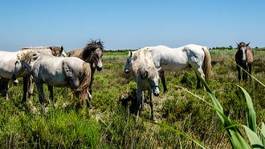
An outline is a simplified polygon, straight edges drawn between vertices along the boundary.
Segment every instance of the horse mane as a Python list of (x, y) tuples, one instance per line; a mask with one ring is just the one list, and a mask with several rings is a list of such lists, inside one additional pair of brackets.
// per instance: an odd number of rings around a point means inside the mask
[(38, 52), (34, 51), (36, 50), (28, 49), (24, 49), (24, 50), (19, 52), (17, 55), (17, 59), (21, 61), (29, 61), (32, 57), (33, 54)]
[(83, 49), (82, 53), (81, 57), (82, 55), (83, 60), (85, 60), (90, 56), (92, 52), (99, 48), (99, 49), (104, 50), (103, 42), (100, 40), (91, 40)]

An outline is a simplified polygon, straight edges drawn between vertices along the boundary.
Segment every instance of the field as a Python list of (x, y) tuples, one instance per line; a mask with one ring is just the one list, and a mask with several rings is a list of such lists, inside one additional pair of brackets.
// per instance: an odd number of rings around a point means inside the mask
[[(222, 125), (215, 112), (205, 104), (186, 91), (187, 90), (201, 97), (210, 102), (210, 98), (204, 89), (196, 89), (196, 77), (193, 71), (188, 69), (176, 72), (166, 72), (166, 78), (169, 91), (155, 98), (155, 112), (156, 122), (149, 120), (150, 111), (149, 106), (145, 104), (145, 108), (140, 117), (128, 113), (127, 109), (121, 105), (119, 101), (122, 96), (130, 92), (136, 85), (131, 76), (123, 74), (123, 66), (128, 52), (105, 52), (103, 58), (104, 67), (103, 71), (96, 73), (93, 88), (93, 92), (92, 109), (76, 109), (73, 103), (77, 100), (72, 95), (70, 89), (62, 88), (56, 88), (54, 92), (56, 100), (53, 107), (50, 103), (47, 112), (40, 114), (36, 90), (32, 101), (24, 105), (21, 104), (22, 94), (22, 85), (14, 86), (10, 83), (10, 100), (8, 101), (1, 97), (0, 102), (0, 148), (27, 148), (31, 147), (52, 148), (67, 148), (72, 147), (79, 148), (83, 147), (96, 148), (156, 148), (160, 147), (165, 148), (201, 148), (191, 140), (196, 140), (208, 148), (231, 148), (228, 135)], [(257, 123), (258, 125), (265, 121), (265, 88), (255, 81), (249, 82), (237, 82), (235, 62), (233, 60), (235, 50), (216, 50), (211, 51), (213, 67), (213, 73), (211, 79), (208, 83), (210, 88), (214, 90), (223, 107), (226, 114), (238, 123), (246, 123), (245, 102), (239, 94), (239, 88), (235, 85), (240, 85), (246, 89), (252, 97), (257, 116)], [(253, 72), (254, 76), (262, 82), (265, 82), (265, 51), (256, 50)], [(33, 106), (37, 108), (37, 112), (33, 110)], [(46, 95), (48, 95), (47, 88)]]

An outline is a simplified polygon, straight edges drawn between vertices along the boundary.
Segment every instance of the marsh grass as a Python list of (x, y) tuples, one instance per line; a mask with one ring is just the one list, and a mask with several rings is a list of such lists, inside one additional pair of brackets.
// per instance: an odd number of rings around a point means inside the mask
[[(154, 99), (155, 105), (155, 114), (158, 119), (158, 123), (149, 120), (149, 109), (145, 108), (142, 115), (138, 118), (134, 115), (130, 114), (119, 102), (121, 96), (131, 91), (136, 86), (132, 76), (123, 74), (123, 66), (128, 52), (108, 52), (104, 54), (104, 68), (102, 72), (96, 72), (93, 87), (93, 92), (92, 109), (75, 109), (71, 104), (65, 107), (65, 103), (72, 103), (77, 100), (72, 95), (71, 90), (64, 88), (55, 88), (55, 108), (49, 105), (49, 111), (43, 114), (30, 112), (21, 104), (22, 92), (22, 85), (16, 86), (11, 85), (10, 92), (10, 100), (6, 102), (4, 98), (0, 98), (0, 148), (69, 148), (73, 147), (80, 148), (156, 148), (160, 147), (165, 148), (200, 148), (203, 146), (207, 148), (231, 148), (229, 139), (222, 124), (214, 111), (202, 101), (197, 99), (192, 95), (184, 91), (179, 87), (184, 87), (189, 91), (201, 97), (206, 101), (210, 103), (211, 99), (205, 90), (202, 89), (196, 90), (196, 78), (194, 73), (189, 69), (182, 71), (170, 72), (166, 72), (166, 78), (169, 91), (166, 93), (162, 93), (159, 97)], [(208, 83), (211, 89), (215, 91), (215, 95), (224, 109), (224, 113), (236, 122), (242, 124), (246, 122), (245, 111), (245, 101), (242, 97), (240, 90), (236, 85), (243, 86), (249, 93), (252, 98), (253, 104), (255, 108), (258, 126), (265, 121), (265, 104), (264, 100), (265, 89), (258, 83), (254, 81), (250, 82), (238, 82), (236, 78), (236, 68), (233, 59), (234, 51), (230, 50), (219, 51), (217, 50), (211, 52), (214, 62), (212, 79)], [(265, 51), (256, 51), (253, 73), (261, 82), (265, 82), (264, 57)], [(31, 103), (39, 110), (39, 104), (36, 91)], [(46, 95), (48, 95), (47, 88), (45, 88)]]

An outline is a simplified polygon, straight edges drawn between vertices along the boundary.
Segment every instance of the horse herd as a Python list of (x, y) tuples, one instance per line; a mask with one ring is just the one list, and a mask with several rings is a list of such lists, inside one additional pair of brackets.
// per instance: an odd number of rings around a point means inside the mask
[[(80, 99), (79, 105), (89, 105), (90, 101), (92, 98), (92, 87), (93, 77), (96, 70), (101, 71), (103, 67), (102, 58), (104, 49), (102, 41), (92, 41), (83, 48), (65, 52), (63, 47), (35, 47), (23, 48), (16, 52), (0, 51), (0, 90), (2, 95), (8, 99), (8, 83), (11, 79), (14, 83), (18, 83), (17, 78), (22, 76), (23, 80), (23, 96), (22, 101), (24, 104), (33, 92), (33, 87), (32, 82), (34, 81), (38, 90), (39, 100), (42, 106), (47, 101), (43, 89), (43, 84), (47, 84), (50, 95), (50, 99), (53, 100), (53, 86), (62, 87), (67, 87), (71, 88), (75, 96)], [(159, 96), (159, 81), (160, 79), (165, 93), (167, 89), (164, 72), (168, 70), (174, 70), (190, 67), (194, 70), (197, 77), (197, 88), (202, 87), (200, 79), (208, 80), (211, 73), (211, 56), (209, 50), (206, 46), (197, 45), (193, 44), (189, 44), (178, 48), (172, 48), (165, 46), (144, 47), (132, 52), (130, 50), (124, 68), (124, 72), (128, 73), (132, 72), (135, 77), (135, 80), (137, 84), (136, 95), (136, 112), (140, 112), (144, 104), (144, 91), (148, 91), (150, 107), (151, 107), (151, 117), (153, 120), (153, 108), (152, 95)], [(238, 70), (238, 79), (241, 80), (241, 74), (242, 68), (251, 73), (251, 65), (253, 61), (253, 53), (249, 45), (242, 42), (238, 44), (238, 49), (235, 56)], [(247, 80), (247, 75), (245, 71), (243, 71), (243, 80)]]

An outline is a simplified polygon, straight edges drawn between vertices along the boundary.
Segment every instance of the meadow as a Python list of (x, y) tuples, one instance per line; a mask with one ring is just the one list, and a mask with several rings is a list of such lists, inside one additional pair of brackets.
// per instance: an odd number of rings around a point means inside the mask
[[(231, 148), (228, 135), (216, 114), (208, 105), (194, 97), (194, 95), (204, 98), (207, 101), (211, 102), (210, 97), (204, 89), (196, 89), (196, 77), (193, 71), (189, 69), (173, 72), (166, 72), (166, 78), (168, 89), (166, 93), (161, 92), (160, 97), (155, 97), (154, 106), (156, 121), (149, 120), (150, 112), (149, 106), (145, 104), (145, 108), (140, 117), (134, 115), (129, 113), (127, 108), (123, 107), (120, 102), (121, 97), (131, 92), (136, 86), (132, 76), (124, 74), (123, 69), (127, 56), (127, 52), (122, 51), (112, 52), (109, 51), (104, 53), (103, 59), (104, 67), (101, 72), (96, 72), (93, 87), (92, 109), (76, 109), (74, 104), (78, 99), (73, 97), (70, 89), (64, 88), (56, 88), (54, 92), (56, 101), (48, 105), (48, 111), (45, 113), (39, 113), (39, 104), (36, 90), (32, 100), (25, 105), (21, 105), (22, 93), (22, 83), (17, 86), (10, 84), (10, 100), (6, 101), (2, 96), (0, 99), (0, 148), (108, 148), (201, 148), (195, 143), (198, 142), (207, 148)], [(246, 110), (245, 101), (242, 97), (239, 88), (235, 85), (240, 85), (246, 89), (252, 98), (256, 112), (258, 125), (265, 121), (265, 88), (256, 81), (240, 82), (237, 79), (237, 74), (234, 59), (235, 50), (224, 50), (220, 49), (211, 51), (213, 67), (211, 80), (208, 83), (209, 87), (213, 90), (223, 107), (225, 114), (238, 123), (246, 123)], [(253, 70), (253, 75), (264, 84), (265, 80), (265, 51), (257, 49), (255, 49), (255, 58)], [(48, 95), (47, 88), (46, 89), (46, 95)]]

